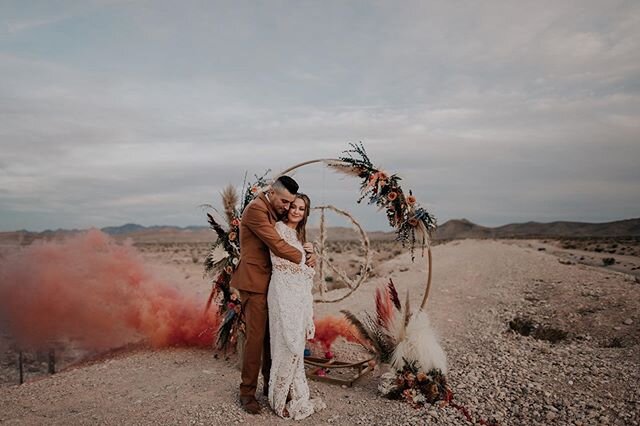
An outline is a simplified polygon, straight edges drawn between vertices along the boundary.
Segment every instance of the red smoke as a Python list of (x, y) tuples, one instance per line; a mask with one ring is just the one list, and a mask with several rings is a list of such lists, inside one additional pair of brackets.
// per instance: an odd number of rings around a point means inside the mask
[(311, 341), (320, 343), (324, 349), (324, 350), (329, 351), (333, 343), (338, 337), (342, 337), (351, 342), (359, 342), (358, 333), (354, 326), (344, 317), (328, 316), (314, 321), (315, 327), (315, 334), (313, 340)]
[(100, 231), (92, 230), (61, 242), (37, 242), (26, 248), (0, 259), (0, 325), (6, 325), (18, 344), (23, 348), (39, 349), (49, 347), (51, 342), (71, 340), (84, 349), (107, 349), (143, 339), (156, 348), (176, 345), (199, 346), (210, 345), (219, 320), (213, 308), (204, 314), (201, 300), (155, 278), (145, 265), (141, 256), (130, 244), (119, 244)]

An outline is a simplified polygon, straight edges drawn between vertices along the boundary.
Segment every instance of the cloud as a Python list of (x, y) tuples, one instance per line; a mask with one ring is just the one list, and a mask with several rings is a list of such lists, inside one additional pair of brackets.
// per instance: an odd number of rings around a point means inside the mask
[[(405, 2), (401, 4), (284, 5), (258, 9), (213, 4), (198, 8), (159, 2), (150, 8), (144, 3), (94, 4), (82, 10), (60, 7), (59, 14), (73, 17), (59, 20), (52, 11), (5, 13), (13, 31), (0, 38), (0, 136), (0, 229), (99, 226), (125, 222), (192, 224), (202, 222), (198, 204), (211, 201), (227, 182), (241, 183), (245, 172), (261, 174), (267, 167), (276, 171), (308, 158), (336, 156), (351, 142), (364, 141), (375, 163), (404, 177), (404, 183), (443, 220), (463, 216), (487, 225), (539, 219), (611, 220), (640, 214), (640, 176), (634, 163), (640, 152), (637, 139), (640, 116), (639, 6), (634, 3), (575, 2), (539, 4)], [(358, 185), (315, 170), (299, 173), (314, 199), (334, 202), (358, 211), (367, 226), (385, 230), (384, 218), (369, 207), (352, 205)]]

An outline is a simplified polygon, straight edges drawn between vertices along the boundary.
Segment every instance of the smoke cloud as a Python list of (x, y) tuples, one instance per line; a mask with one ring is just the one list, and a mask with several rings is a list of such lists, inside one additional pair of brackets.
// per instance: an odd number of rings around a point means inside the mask
[(43, 349), (55, 342), (73, 341), (75, 346), (89, 350), (103, 350), (142, 340), (157, 348), (172, 346), (206, 346), (211, 344), (219, 320), (214, 309), (205, 314), (203, 301), (184, 290), (158, 279), (144, 262), (143, 258), (131, 244), (117, 243), (107, 235), (95, 229), (60, 242), (37, 242), (0, 260), (0, 325), (8, 331), (22, 349)]
[(350, 342), (359, 342), (359, 334), (353, 325), (347, 321), (345, 317), (339, 317), (329, 315), (314, 321), (315, 327), (315, 335), (311, 342), (320, 343), (325, 351), (329, 351), (336, 338), (341, 337)]

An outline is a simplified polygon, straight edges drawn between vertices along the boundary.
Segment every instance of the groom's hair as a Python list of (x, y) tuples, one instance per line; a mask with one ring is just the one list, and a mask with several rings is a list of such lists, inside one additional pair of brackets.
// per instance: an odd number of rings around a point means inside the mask
[(293, 195), (296, 195), (299, 188), (299, 186), (295, 180), (289, 176), (283, 175), (276, 180), (272, 186), (273, 189), (278, 190), (286, 190)]

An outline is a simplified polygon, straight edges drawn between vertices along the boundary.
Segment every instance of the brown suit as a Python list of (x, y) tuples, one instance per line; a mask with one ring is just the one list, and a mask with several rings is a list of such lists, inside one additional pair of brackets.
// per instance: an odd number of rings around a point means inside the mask
[(268, 328), (267, 292), (271, 274), (270, 249), (277, 256), (299, 264), (302, 259), (302, 252), (285, 242), (275, 229), (277, 214), (264, 194), (261, 194), (246, 207), (243, 213), (240, 228), (241, 260), (232, 277), (230, 285), (240, 290), (246, 329), (246, 337), (244, 350), (240, 391), (240, 396), (255, 396), (262, 355), (262, 371), (266, 386), (268, 382), (271, 361)]

